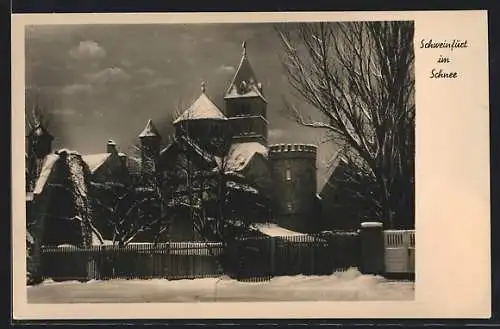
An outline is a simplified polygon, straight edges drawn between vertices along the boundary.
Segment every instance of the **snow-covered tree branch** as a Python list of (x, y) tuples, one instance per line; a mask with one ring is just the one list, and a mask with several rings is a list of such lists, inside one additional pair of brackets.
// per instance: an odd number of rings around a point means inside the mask
[(286, 104), (298, 124), (324, 130), (333, 137), (337, 144), (348, 146), (349, 151), (361, 159), (378, 186), (377, 195), (365, 195), (381, 208), (382, 218), (386, 227), (413, 226), (414, 170), (414, 75), (413, 22), (396, 21), (392, 22), (366, 22), (295, 24), (277, 28), (284, 50), (283, 64), (290, 84), (297, 95), (315, 108), (321, 116), (322, 120), (311, 120), (292, 104)]

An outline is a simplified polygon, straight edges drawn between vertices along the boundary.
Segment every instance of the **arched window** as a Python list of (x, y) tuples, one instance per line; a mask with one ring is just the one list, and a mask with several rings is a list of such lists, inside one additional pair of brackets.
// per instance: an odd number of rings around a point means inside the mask
[(285, 173), (285, 180), (287, 181), (291, 181), (292, 179), (291, 169), (290, 168), (286, 168)]

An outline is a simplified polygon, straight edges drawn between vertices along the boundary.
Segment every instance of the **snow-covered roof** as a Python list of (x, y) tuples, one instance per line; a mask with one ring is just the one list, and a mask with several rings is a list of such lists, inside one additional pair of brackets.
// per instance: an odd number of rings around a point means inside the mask
[(111, 153), (100, 153), (96, 154), (92, 154), (84, 155), (82, 157), (83, 161), (87, 164), (91, 173), (94, 173), (111, 155)]
[(323, 180), (323, 181), (318, 184), (317, 189), (318, 196), (321, 198), (321, 194), (326, 186), (330, 184), (330, 181), (341, 160), (341, 149), (339, 149), (332, 157), (328, 162), (327, 165), (327, 171)]
[(248, 59), (247, 54), (246, 48), (246, 44), (244, 41), (243, 46), (243, 51), (241, 59), (235, 74), (227, 90), (224, 99), (232, 98), (259, 97), (265, 102), (266, 101), (262, 93), (262, 85), (258, 81), (251, 65)]
[(307, 234), (297, 232), (290, 230), (289, 230), (278, 225), (273, 223), (256, 223), (251, 226), (256, 229), (263, 234), (268, 236), (275, 237), (288, 237), (303, 236), (307, 236)]
[(50, 154), (45, 157), (43, 165), (39, 176), (36, 182), (35, 187), (33, 193), (36, 194), (41, 194), (51, 174), (55, 164), (59, 158), (60, 157), (56, 154)]
[(266, 157), (268, 153), (268, 149), (260, 143), (256, 142), (245, 142), (241, 143), (236, 143), (232, 145), (229, 151), (226, 161), (225, 166), (226, 171), (231, 172), (237, 172), (243, 170), (248, 164), (254, 155), (258, 153)]
[(254, 85), (250, 85), (247, 90), (243, 92), (239, 91), (236, 85), (231, 85), (230, 89), (226, 92), (225, 98), (227, 99), (234, 98), (245, 98), (260, 97), (265, 100), (263, 95), (262, 94), (258, 89), (258, 87)]
[(220, 109), (212, 102), (204, 92), (202, 92), (198, 99), (186, 110), (173, 122), (175, 124), (182, 121), (189, 120), (211, 119), (218, 120), (227, 120), (227, 119)]
[(139, 134), (139, 138), (150, 137), (160, 137), (158, 131), (154, 125), (151, 119), (149, 119), (143, 131)]
[(254, 194), (258, 194), (258, 190), (251, 186), (247, 184), (243, 184), (236, 182), (232, 181), (228, 181), (226, 184), (227, 187), (234, 190), (242, 191)]
[(383, 226), (383, 223), (379, 222), (362, 222), (361, 224), (361, 228), (378, 228)]

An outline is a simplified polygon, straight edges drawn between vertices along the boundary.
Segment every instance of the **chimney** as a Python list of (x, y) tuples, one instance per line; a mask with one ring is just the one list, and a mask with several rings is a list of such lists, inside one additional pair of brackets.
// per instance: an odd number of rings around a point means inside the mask
[(113, 140), (108, 140), (106, 150), (107, 154), (108, 153), (116, 154), (117, 153), (116, 144)]

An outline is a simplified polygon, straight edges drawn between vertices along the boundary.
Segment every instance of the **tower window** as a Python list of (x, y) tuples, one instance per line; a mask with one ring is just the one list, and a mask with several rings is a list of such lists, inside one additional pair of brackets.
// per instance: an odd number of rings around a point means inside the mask
[(291, 173), (291, 169), (287, 168), (285, 172), (285, 177), (286, 181), (290, 181), (292, 180)]
[(292, 211), (293, 210), (293, 206), (292, 202), (287, 202), (287, 209), (288, 211)]

